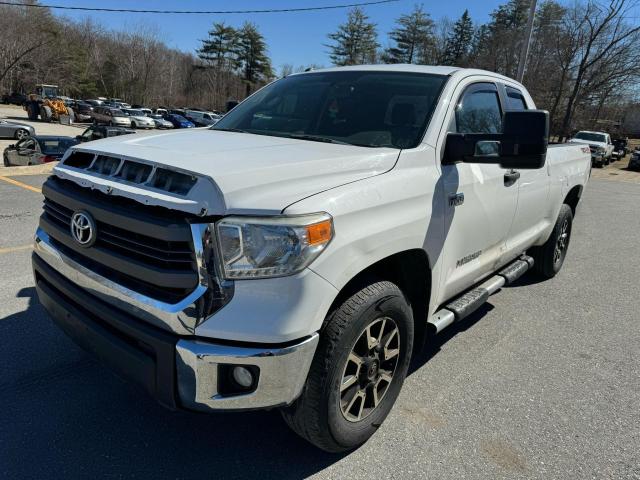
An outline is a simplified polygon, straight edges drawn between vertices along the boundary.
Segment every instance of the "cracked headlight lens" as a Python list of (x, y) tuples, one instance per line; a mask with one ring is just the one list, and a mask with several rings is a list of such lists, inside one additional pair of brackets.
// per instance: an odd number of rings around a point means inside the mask
[(216, 223), (220, 260), (224, 277), (228, 279), (241, 279), (262, 278), (292, 275), (304, 269), (326, 248), (333, 236), (333, 224), (330, 215), (323, 213), (308, 215), (273, 217), (226, 217)]

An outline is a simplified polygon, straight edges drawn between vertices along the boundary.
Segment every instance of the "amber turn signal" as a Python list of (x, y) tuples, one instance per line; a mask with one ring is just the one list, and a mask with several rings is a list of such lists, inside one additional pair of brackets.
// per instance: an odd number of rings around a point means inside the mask
[(331, 220), (326, 220), (319, 223), (314, 224), (306, 226), (308, 241), (308, 245), (316, 245), (326, 243), (331, 240), (332, 236), (332, 225)]

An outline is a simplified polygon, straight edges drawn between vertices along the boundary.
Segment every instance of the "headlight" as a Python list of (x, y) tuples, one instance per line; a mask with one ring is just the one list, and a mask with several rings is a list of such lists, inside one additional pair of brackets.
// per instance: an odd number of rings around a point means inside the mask
[(333, 226), (331, 217), (325, 213), (309, 215), (276, 217), (227, 217), (216, 223), (216, 228), (223, 275), (228, 279), (246, 279), (285, 276), (299, 272), (307, 266), (326, 248), (333, 236)]
[(606, 151), (607, 150), (603, 147), (598, 147), (597, 149), (598, 153), (605, 153)]

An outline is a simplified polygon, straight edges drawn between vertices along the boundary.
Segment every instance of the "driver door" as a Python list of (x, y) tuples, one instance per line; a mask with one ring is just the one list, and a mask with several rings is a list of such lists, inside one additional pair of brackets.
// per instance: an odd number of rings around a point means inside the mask
[[(496, 164), (447, 163), (446, 158), (442, 168), (445, 220), (445, 235), (443, 255), (441, 301), (445, 301), (477, 282), (500, 266), (506, 251), (506, 239), (516, 212), (518, 193), (518, 181), (509, 176), (509, 171)], [(448, 123), (448, 133), (500, 133), (502, 129), (502, 108), (496, 83), (482, 81), (461, 86), (454, 95), (454, 107)]]

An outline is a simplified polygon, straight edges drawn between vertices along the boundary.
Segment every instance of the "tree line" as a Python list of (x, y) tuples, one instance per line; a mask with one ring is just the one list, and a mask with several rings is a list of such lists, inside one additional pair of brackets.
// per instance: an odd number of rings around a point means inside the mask
[[(215, 22), (194, 53), (169, 48), (162, 40), (161, 32), (149, 27), (129, 28), (125, 31), (111, 31), (90, 20), (76, 22), (53, 15), (48, 9), (6, 6), (0, 6), (0, 91), (31, 91), (36, 83), (56, 83), (67, 95), (88, 98), (100, 95), (125, 99), (131, 103), (174, 106), (186, 105), (222, 109), (229, 99), (241, 99), (276, 77), (264, 38), (255, 24), (247, 22), (237, 27)], [(594, 128), (602, 122), (620, 119), (636, 99), (640, 65), (640, 27), (629, 22), (634, 0), (577, 0), (572, 3), (544, 0), (537, 7), (529, 55), (523, 82), (539, 107), (550, 111), (552, 132), (562, 137), (575, 128)], [(369, 63), (406, 63), (481, 68), (515, 78), (531, 0), (508, 0), (493, 11), (488, 22), (479, 24), (474, 22), (466, 10), (455, 21), (446, 18), (434, 20), (421, 4), (398, 16), (391, 31), (382, 33), (361, 8), (356, 7), (348, 11), (345, 21), (327, 35), (326, 50), (333, 65), (353, 65)], [(317, 65), (294, 66), (286, 64), (280, 67), (279, 77)]]
[(237, 29), (216, 23), (196, 53), (184, 52), (168, 47), (162, 39), (162, 31), (146, 25), (134, 26), (122, 31), (112, 31), (91, 20), (77, 22), (53, 15), (49, 9), (0, 5), (0, 93), (17, 92), (34, 93), (36, 83), (58, 84), (62, 93), (75, 98), (93, 98), (100, 96), (123, 99), (129, 102), (152, 106), (189, 106), (223, 110), (228, 99), (242, 99), (257, 88), (274, 78), (264, 39), (254, 24), (246, 23)]
[[(574, 128), (595, 128), (600, 124), (613, 121), (606, 129), (616, 130), (615, 122), (630, 108), (636, 108), (637, 86), (640, 75), (640, 26), (634, 26), (628, 20), (635, 3), (629, 0), (583, 1), (566, 4), (553, 0), (545, 0), (537, 8), (529, 55), (523, 82), (536, 102), (536, 107), (549, 110), (552, 133), (565, 138)], [(466, 9), (455, 22), (445, 19), (435, 22), (420, 4), (412, 12), (400, 15), (388, 35), (387, 46), (379, 44), (377, 27), (360, 8), (352, 8), (345, 23), (327, 37), (333, 42), (328, 44), (330, 60), (337, 65), (351, 65), (363, 63), (405, 63), (455, 66), (485, 69), (515, 78), (531, 0), (509, 0), (491, 12), (489, 23), (475, 25)]]

